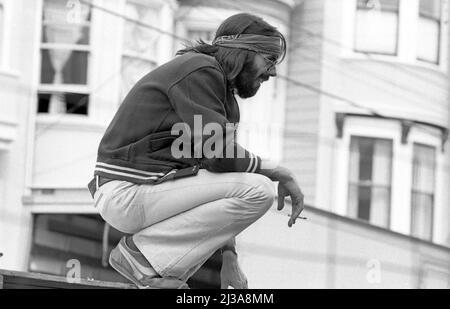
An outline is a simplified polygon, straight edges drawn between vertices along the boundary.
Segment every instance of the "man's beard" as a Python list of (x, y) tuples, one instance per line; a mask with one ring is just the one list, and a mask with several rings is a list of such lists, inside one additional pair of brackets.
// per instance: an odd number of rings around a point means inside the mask
[(259, 89), (261, 85), (258, 81), (257, 71), (254, 67), (252, 63), (246, 63), (243, 68), (243, 69), (236, 78), (235, 83), (235, 88), (238, 95), (243, 99), (252, 97), (256, 94)]

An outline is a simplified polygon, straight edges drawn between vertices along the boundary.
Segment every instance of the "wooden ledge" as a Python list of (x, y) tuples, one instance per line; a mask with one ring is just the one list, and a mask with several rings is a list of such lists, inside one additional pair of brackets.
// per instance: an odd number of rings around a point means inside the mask
[(131, 284), (111, 282), (81, 279), (79, 283), (69, 283), (65, 277), (51, 275), (2, 270), (0, 268), (0, 289), (135, 289), (136, 287)]

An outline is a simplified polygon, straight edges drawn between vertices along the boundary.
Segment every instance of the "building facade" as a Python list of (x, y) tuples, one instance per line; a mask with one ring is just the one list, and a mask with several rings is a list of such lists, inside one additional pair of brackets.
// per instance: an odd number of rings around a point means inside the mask
[[(226, 0), (203, 1), (123, 0), (66, 1), (54, 0), (0, 0), (0, 253), (0, 268), (65, 275), (79, 261), (82, 275), (101, 280), (122, 280), (107, 266), (106, 255), (122, 236), (103, 222), (96, 212), (86, 186), (92, 175), (99, 141), (126, 93), (139, 78), (157, 66), (170, 60), (183, 45), (198, 39), (211, 41), (217, 27), (226, 17), (242, 11), (260, 15), (280, 29), (289, 39), (289, 55), (278, 71), (279, 77), (266, 83), (256, 97), (240, 103), (242, 116), (239, 138), (243, 145), (262, 156), (281, 162), (295, 171), (310, 207), (305, 211), (308, 221), (299, 223), (291, 230), (287, 230), (287, 212), (271, 212), (239, 237), (239, 255), (252, 287), (448, 287), (450, 282), (450, 195), (450, 147), (447, 141), (450, 126), (448, 0), (437, 1), (401, 0), (362, 1), (352, 0), (295, 1), (287, 0), (242, 1)], [(217, 280), (216, 273), (204, 273), (202, 281)]]

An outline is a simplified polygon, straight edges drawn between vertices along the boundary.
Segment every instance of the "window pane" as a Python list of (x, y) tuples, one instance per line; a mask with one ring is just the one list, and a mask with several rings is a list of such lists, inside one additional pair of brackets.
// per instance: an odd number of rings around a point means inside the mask
[(372, 169), (373, 161), (372, 163), (373, 157), (374, 149), (374, 140), (370, 139), (358, 139), (360, 158), (359, 167), (359, 171), (360, 169), (358, 180), (361, 181), (372, 181)]
[(392, 141), (380, 139), (359, 137), (352, 137), (350, 146), (349, 193), (348, 206), (349, 212), (349, 216), (369, 221), (373, 224), (384, 227), (388, 227), (389, 223), (390, 205), (391, 193), (390, 195), (392, 160)]
[(414, 144), (413, 171), (413, 190), (425, 193), (432, 194), (434, 193), (435, 175), (435, 160), (436, 152), (435, 148), (417, 144)]
[(57, 28), (54, 26), (44, 26), (42, 34), (42, 42), (45, 43), (74, 44), (79, 45), (88, 45), (90, 40), (90, 26), (75, 26), (65, 25), (63, 26), (58, 26)]
[(419, 11), (420, 15), (431, 17), (436, 19), (440, 19), (441, 13), (441, 0), (420, 0), (420, 4)]
[(45, 49), (41, 51), (41, 84), (68, 84), (87, 85), (88, 62), (90, 53), (86, 52), (58, 49), (53, 49), (49, 50)]
[(437, 64), (439, 63), (440, 34), (440, 22), (433, 19), (425, 18), (420, 16), (418, 26), (418, 32), (417, 55), (417, 59)]
[(383, 227), (388, 227), (389, 221), (390, 210), (389, 208), (391, 195), (390, 194), (390, 190), (386, 188), (374, 187), (372, 190), (371, 200), (370, 217), (370, 222), (375, 225)]
[(42, 40), (46, 43), (82, 44), (89, 44), (89, 24), (91, 13), (90, 7), (77, 1), (67, 2), (68, 1), (50, 0), (45, 0), (43, 12), (43, 29)]
[(355, 43), (355, 51), (378, 53), (385, 54), (396, 54), (397, 50), (398, 17), (398, 14), (394, 12), (374, 10), (358, 10), (356, 16)]
[(425, 194), (417, 193), (413, 192), (412, 197), (412, 213), (411, 232), (412, 236), (427, 240), (431, 240), (432, 236), (432, 226), (433, 204), (433, 196)]
[(372, 182), (378, 186), (390, 186), (391, 182), (391, 178), (392, 154), (392, 142), (387, 140), (383, 140), (377, 139), (374, 144), (373, 157), (374, 157), (373, 162)]
[(84, 94), (68, 93), (55, 93), (51, 94), (47, 93), (38, 93), (38, 113), (63, 114), (69, 114), (88, 115), (89, 96)]
[(90, 6), (80, 2), (81, 1), (72, 1), (50, 0), (44, 0), (43, 11), (43, 16), (42, 16), (44, 23), (53, 24), (66, 24), (79, 25), (91, 22), (91, 10)]
[(366, 187), (360, 186), (358, 192), (358, 218), (363, 220), (370, 221), (371, 196), (371, 189), (370, 187)]

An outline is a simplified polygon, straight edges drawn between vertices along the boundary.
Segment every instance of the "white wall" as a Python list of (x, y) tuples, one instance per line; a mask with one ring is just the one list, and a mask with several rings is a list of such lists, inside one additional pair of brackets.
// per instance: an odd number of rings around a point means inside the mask
[(238, 245), (239, 259), (248, 278), (250, 288), (274, 289), (291, 288), (408, 288), (427, 287), (433, 280), (425, 277), (424, 273), (431, 267), (436, 267), (446, 280), (437, 282), (442, 289), (450, 287), (449, 271), (450, 249), (410, 239), (401, 235), (371, 227), (365, 224), (317, 210), (308, 208), (304, 211), (307, 221), (300, 220), (290, 230), (287, 226), (289, 211), (277, 212), (275, 207), (238, 237)]
[(14, 136), (7, 150), (0, 150), (0, 250), (4, 255), (0, 260), (0, 268), (5, 268), (21, 270), (26, 268), (29, 242), (32, 227), (30, 214), (22, 205), (21, 201), (25, 192), (28, 154), (32, 151), (29, 147), (30, 117), (34, 112), (31, 102), (35, 98), (32, 85), (35, 72), (35, 65), (31, 52), (37, 49), (36, 40), (36, 29), (38, 1), (31, 1), (18, 0), (9, 2), (10, 25), (6, 28), (8, 38), (16, 38), (8, 42), (9, 50), (7, 54), (7, 67), (0, 71), (0, 105), (5, 104), (11, 120), (16, 123)]

